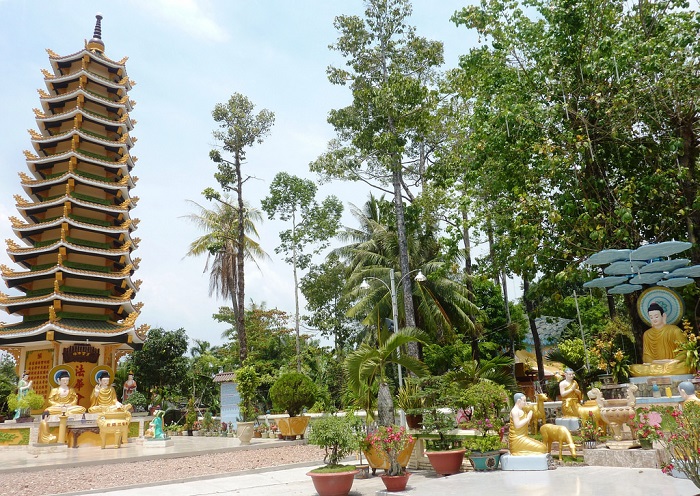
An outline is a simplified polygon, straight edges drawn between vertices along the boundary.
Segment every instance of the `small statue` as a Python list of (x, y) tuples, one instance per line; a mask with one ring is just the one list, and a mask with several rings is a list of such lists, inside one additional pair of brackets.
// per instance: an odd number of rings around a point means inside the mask
[(547, 453), (547, 447), (542, 443), (528, 436), (528, 425), (532, 418), (532, 411), (525, 413), (523, 409), (527, 404), (525, 395), (517, 392), (514, 396), (514, 405), (510, 413), (509, 430), (508, 436), (510, 455), (522, 455), (543, 454)]
[(560, 393), (562, 400), (562, 413), (564, 418), (574, 418), (578, 417), (578, 411), (582, 397), (582, 393), (577, 382), (574, 378), (574, 373), (572, 369), (568, 368), (565, 371), (565, 377), (559, 384)]
[(67, 415), (75, 415), (84, 414), (85, 408), (78, 405), (78, 396), (76, 392), (70, 385), (70, 375), (68, 371), (63, 370), (58, 373), (58, 387), (52, 388), (49, 394), (48, 399), (49, 406), (46, 411), (52, 415), (61, 415), (65, 413)]
[(700, 403), (700, 398), (696, 395), (695, 386), (692, 382), (688, 381), (682, 381), (678, 387), (680, 396), (682, 400), (681, 403), (681, 410), (683, 405), (690, 402), (696, 402)]
[(149, 427), (144, 434), (145, 437), (155, 439), (161, 440), (166, 439), (163, 429), (163, 417), (165, 412), (162, 410), (158, 410), (154, 412), (154, 419), (149, 423)]
[(29, 381), (29, 373), (25, 370), (22, 375), (18, 381), (17, 388), (17, 394), (18, 406), (15, 412), (14, 419), (18, 419), (22, 414), (23, 409), (19, 407), (19, 400), (25, 397), (32, 386), (33, 381)]
[(568, 446), (572, 457), (577, 457), (576, 448), (569, 429), (565, 426), (550, 424), (546, 424), (541, 427), (540, 431), (542, 435), (542, 439), (547, 448), (547, 452), (550, 452), (554, 441), (558, 441), (559, 451), (559, 460), (562, 461), (562, 453), (564, 444)]
[(39, 427), (39, 431), (38, 442), (44, 444), (48, 444), (57, 442), (57, 437), (50, 433), (50, 429), (48, 425), (47, 418), (50, 414), (48, 411), (43, 411)]
[(121, 411), (124, 412), (132, 412), (132, 404), (123, 404), (118, 401), (116, 397), (116, 393), (114, 389), (110, 384), (110, 374), (104, 370), (98, 373), (97, 378), (98, 383), (96, 385), (91, 396), (91, 405), (88, 410), (89, 413), (101, 413)]
[(131, 395), (135, 392), (137, 388), (137, 384), (134, 378), (133, 372), (129, 372), (128, 379), (124, 382), (123, 387), (122, 402), (127, 403)]
[(654, 302), (648, 306), (648, 316), (652, 326), (643, 334), (643, 364), (630, 365), (631, 376), (652, 376), (689, 374), (689, 369), (675, 351), (678, 347), (678, 344), (686, 341), (686, 336), (679, 327), (667, 323), (667, 316), (661, 304)]

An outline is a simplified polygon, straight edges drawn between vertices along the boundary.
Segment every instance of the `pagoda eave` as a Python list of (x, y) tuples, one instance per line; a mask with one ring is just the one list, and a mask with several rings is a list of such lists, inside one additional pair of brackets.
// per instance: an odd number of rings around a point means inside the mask
[(116, 329), (112, 332), (78, 329), (74, 327), (62, 325), (60, 320), (55, 322), (44, 322), (32, 329), (27, 329), (23, 327), (16, 329), (10, 324), (0, 328), (0, 347), (21, 343), (31, 342), (36, 344), (57, 342), (62, 343), (81, 342), (90, 341), (104, 343), (122, 343), (133, 349), (140, 349), (144, 341), (137, 333), (133, 326)]

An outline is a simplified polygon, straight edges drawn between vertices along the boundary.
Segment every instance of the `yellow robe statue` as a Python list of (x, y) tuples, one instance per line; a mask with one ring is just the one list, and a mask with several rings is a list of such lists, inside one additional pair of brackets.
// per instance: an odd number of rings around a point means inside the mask
[(130, 411), (132, 408), (131, 404), (121, 405), (116, 398), (116, 392), (112, 386), (100, 388), (98, 393), (93, 392), (91, 399), (91, 405), (88, 410), (89, 413), (100, 413), (118, 411)]
[[(512, 455), (523, 455), (542, 454), (547, 453), (547, 449), (546, 445), (528, 436), (528, 423), (524, 422), (520, 428), (516, 428), (511, 414), (508, 437), (509, 443), (509, 449)], [(521, 420), (528, 415), (524, 412), (520, 412), (522, 413), (520, 417)]]
[(68, 415), (75, 415), (85, 413), (85, 408), (78, 405), (78, 396), (74, 389), (70, 387), (67, 391), (60, 388), (59, 386), (51, 389), (48, 399), (49, 406), (46, 410), (52, 415), (61, 415), (64, 411)]
[(690, 373), (683, 360), (675, 351), (679, 344), (686, 341), (686, 336), (680, 328), (674, 325), (666, 324), (659, 328), (651, 327), (643, 334), (643, 364), (631, 365), (630, 369), (632, 376), (680, 375)]

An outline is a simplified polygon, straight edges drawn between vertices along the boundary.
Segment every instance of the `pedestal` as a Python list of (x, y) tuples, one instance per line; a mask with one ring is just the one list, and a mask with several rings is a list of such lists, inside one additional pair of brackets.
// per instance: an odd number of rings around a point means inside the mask
[(60, 444), (66, 444), (66, 438), (67, 426), (68, 416), (64, 415), (59, 416), (59, 431), (57, 443)]
[(515, 456), (510, 454), (501, 455), (501, 470), (508, 471), (539, 471), (548, 470), (548, 455), (544, 454), (524, 455)]
[(171, 438), (161, 439), (156, 439), (146, 438), (143, 444), (143, 448), (164, 448), (174, 446), (174, 442)]
[(566, 417), (562, 418), (555, 418), (555, 425), (562, 426), (566, 427), (570, 432), (578, 431), (580, 428), (580, 419), (572, 417)]

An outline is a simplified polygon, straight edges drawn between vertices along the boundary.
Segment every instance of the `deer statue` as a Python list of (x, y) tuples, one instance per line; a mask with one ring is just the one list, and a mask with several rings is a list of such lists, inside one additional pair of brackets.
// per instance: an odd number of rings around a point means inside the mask
[(568, 445), (570, 452), (573, 457), (577, 456), (576, 452), (575, 443), (574, 443), (570, 432), (567, 427), (553, 424), (544, 424), (540, 429), (543, 443), (547, 446), (547, 451), (551, 452), (553, 442), (557, 440), (559, 448), (559, 460), (562, 461), (562, 452), (564, 444)]
[(546, 416), (545, 412), (544, 403), (548, 398), (545, 393), (538, 393), (536, 395), (537, 403), (532, 403), (528, 402), (526, 406), (522, 409), (527, 413), (529, 411), (533, 411), (532, 419), (529, 425), (529, 428), (533, 434), (538, 434), (539, 425), (538, 421), (540, 421), (541, 419), (543, 426), (546, 422)]

